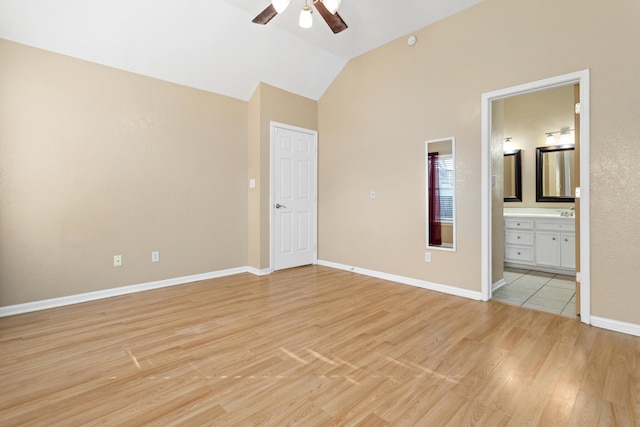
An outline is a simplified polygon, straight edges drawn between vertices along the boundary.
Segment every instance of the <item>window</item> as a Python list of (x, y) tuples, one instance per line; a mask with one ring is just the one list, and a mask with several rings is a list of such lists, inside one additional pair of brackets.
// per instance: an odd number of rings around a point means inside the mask
[(445, 155), (440, 155), (437, 164), (439, 182), (440, 204), (440, 219), (444, 222), (453, 222), (454, 173), (453, 166), (453, 154), (447, 154)]

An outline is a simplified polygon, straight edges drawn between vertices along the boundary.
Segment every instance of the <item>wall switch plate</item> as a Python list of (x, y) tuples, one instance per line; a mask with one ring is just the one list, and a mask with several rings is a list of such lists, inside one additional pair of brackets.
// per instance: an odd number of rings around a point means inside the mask
[(429, 262), (430, 264), (431, 260), (431, 253), (429, 252), (425, 252), (425, 262)]
[(113, 257), (115, 258), (114, 259), (113, 263), (114, 267), (117, 267), (122, 266), (122, 255), (117, 255)]
[(250, 179), (249, 183), (249, 187), (251, 188), (255, 188), (256, 186), (256, 180), (254, 179)]
[(154, 262), (159, 262), (160, 260), (160, 258), (159, 251), (153, 251), (151, 255), (151, 261)]
[(370, 194), (370, 199), (372, 200), (376, 199), (376, 191), (375, 189), (371, 189)]

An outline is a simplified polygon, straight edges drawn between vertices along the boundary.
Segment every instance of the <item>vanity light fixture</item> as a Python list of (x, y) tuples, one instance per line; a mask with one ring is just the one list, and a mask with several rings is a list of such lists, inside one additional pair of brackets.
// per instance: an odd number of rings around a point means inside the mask
[(556, 134), (560, 134), (560, 141), (559, 141), (561, 145), (574, 145), (574, 138), (571, 133), (575, 130), (568, 127), (565, 127), (560, 130), (546, 133), (546, 141), (545, 145), (556, 145)]
[(567, 128), (563, 128), (561, 131), (560, 136), (560, 143), (561, 145), (574, 144), (574, 139), (571, 134), (571, 129)]

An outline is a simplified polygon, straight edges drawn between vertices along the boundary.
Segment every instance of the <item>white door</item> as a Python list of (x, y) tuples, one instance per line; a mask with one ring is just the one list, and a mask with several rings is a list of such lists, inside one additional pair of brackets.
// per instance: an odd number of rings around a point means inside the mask
[(271, 201), (272, 217), (272, 262), (273, 270), (277, 270), (316, 263), (317, 181), (317, 133), (313, 131), (272, 123), (272, 196)]

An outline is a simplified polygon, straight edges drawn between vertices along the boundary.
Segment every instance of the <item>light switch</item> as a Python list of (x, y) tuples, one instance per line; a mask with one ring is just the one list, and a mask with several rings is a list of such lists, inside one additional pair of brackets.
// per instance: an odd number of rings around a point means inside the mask
[(249, 187), (251, 188), (255, 188), (256, 186), (256, 180), (254, 179), (250, 179), (249, 183)]
[(376, 199), (376, 191), (375, 189), (371, 189), (370, 194), (370, 199), (372, 200)]

